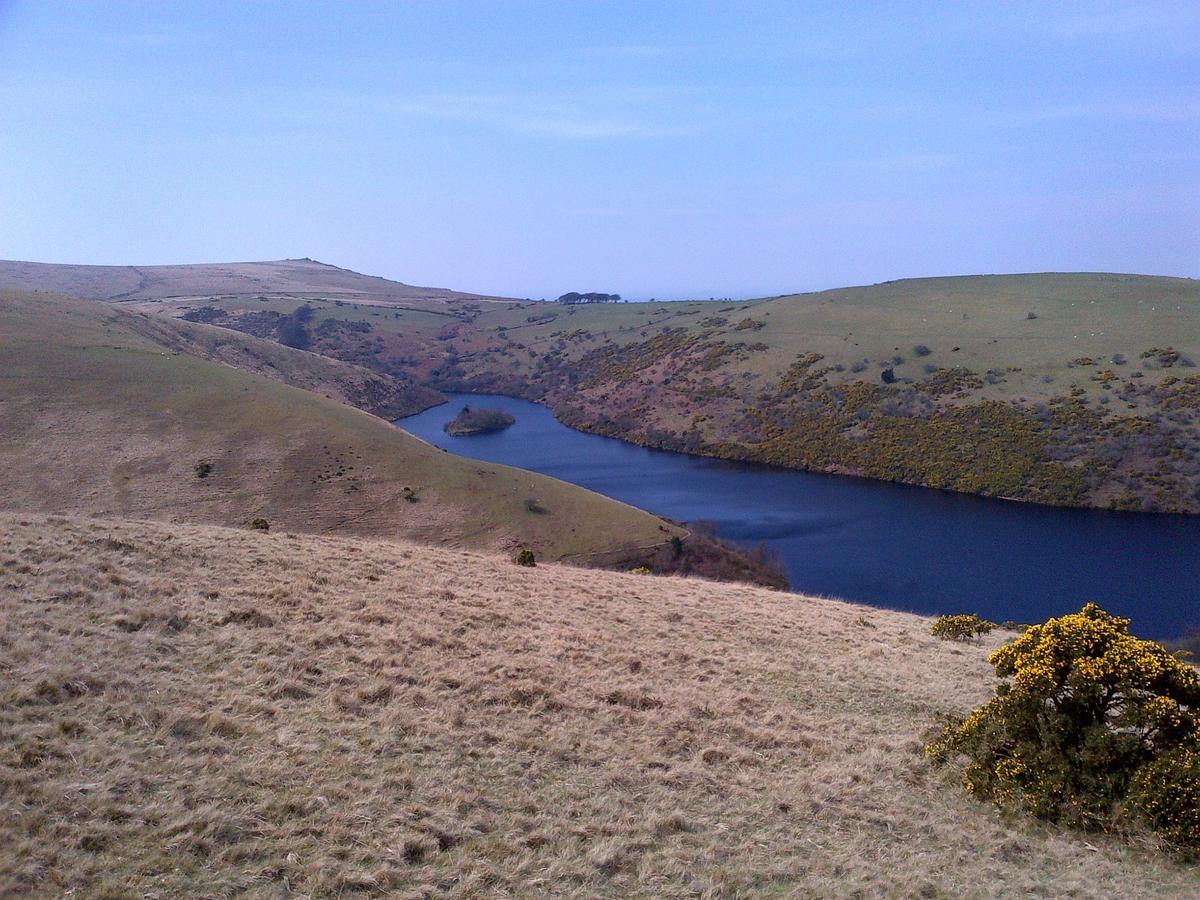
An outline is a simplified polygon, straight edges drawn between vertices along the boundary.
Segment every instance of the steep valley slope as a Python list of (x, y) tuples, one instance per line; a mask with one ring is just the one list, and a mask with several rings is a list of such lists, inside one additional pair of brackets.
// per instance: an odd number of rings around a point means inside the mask
[[(923, 279), (743, 303), (695, 302), (572, 305), (506, 302), (428, 310), (373, 310), (313, 302), (313, 349), (381, 371), (405, 373), (436, 388), (512, 394), (545, 403), (568, 425), (654, 447), (826, 472), (842, 473), (1047, 504), (1186, 513), (1200, 513), (1200, 282), (1176, 278), (1085, 273)], [(237, 328), (250, 323), (238, 305), (217, 302), (175, 311)]]
[[(439, 389), (505, 393), (544, 403), (571, 426), (655, 447), (832, 473), (841, 473), (1046, 504), (1165, 512), (1200, 513), (1200, 282), (1191, 279), (1105, 273), (1057, 273), (917, 279), (751, 301), (562, 304), (482, 297), (406, 286), (307, 261), (251, 264), (257, 282), (226, 278), (220, 267), (151, 267), (157, 274), (135, 291), (111, 271), (102, 290), (93, 267), (57, 267), (57, 280), (89, 287), (94, 297), (120, 296), (137, 306), (303, 346), (408, 383)], [(20, 264), (0, 263), (0, 285), (24, 275)]]
[(339, 402), (348, 393), (388, 387), (377, 375), (323, 357), (222, 330), (48, 294), (0, 291), (0, 508), (100, 514), (237, 525), (262, 517), (271, 525), (310, 532), (379, 535), (504, 551), (526, 546), (540, 558), (569, 558), (584, 562), (622, 553), (622, 548), (657, 548), (689, 533), (647, 513), (563, 482), (502, 466), (484, 465), (444, 453), (378, 418)]

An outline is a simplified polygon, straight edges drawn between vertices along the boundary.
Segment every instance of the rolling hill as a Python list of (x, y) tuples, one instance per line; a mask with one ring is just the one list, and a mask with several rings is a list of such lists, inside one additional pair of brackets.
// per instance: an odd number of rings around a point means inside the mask
[(0, 893), (9, 896), (613, 896), (1180, 897), (1200, 895), (1200, 870), (1151, 849), (1142, 839), (1061, 831), (974, 801), (918, 752), (923, 739), (944, 714), (963, 711), (989, 695), (995, 683), (984, 646), (940, 643), (921, 617), (747, 587), (552, 566), (523, 569), (502, 558), (398, 543), (180, 525), (0, 513)]
[[(655, 447), (1047, 504), (1163, 512), (1200, 513), (1200, 282), (1191, 279), (1106, 273), (1056, 273), (916, 279), (743, 302), (608, 303), (575, 305), (442, 295), (388, 299), (378, 280), (304, 261), (249, 264), (264, 276), (279, 266), (298, 268), (268, 291), (220, 292), (219, 267), (190, 267), (186, 278), (165, 267), (139, 306), (268, 338), (284, 340), (298, 309), (310, 318), (301, 335), (312, 350), (399, 379), (435, 388), (511, 394), (544, 403), (567, 425)], [(283, 285), (312, 287), (331, 269), (329, 286), (363, 284), (362, 293), (289, 292)], [(64, 267), (58, 279), (82, 278), (83, 267)], [(25, 264), (0, 264), (0, 283)]]
[[(660, 448), (811, 470), (862, 476), (1047, 504), (1200, 513), (1200, 282), (1181, 278), (1083, 273), (922, 279), (756, 301), (578, 305), (512, 302), (448, 307), (453, 318), (419, 310), (375, 311), (314, 303), (314, 350), (445, 389), (513, 394), (547, 404), (568, 425)], [(214, 323), (245, 328), (247, 313), (218, 299), (201, 307)], [(195, 302), (178, 313), (197, 315)]]
[(504, 550), (526, 545), (542, 558), (569, 558), (585, 561), (621, 553), (624, 547), (650, 548), (687, 533), (651, 515), (556, 480), (505, 467), (483, 465), (446, 454), (371, 415), (338, 402), (341, 397), (387, 387), (379, 377), (329, 359), (210, 327), (168, 320), (107, 305), (49, 295), (3, 291), (0, 300), (0, 508), (113, 515), (234, 525), (262, 516), (274, 526), (312, 532), (408, 537), (430, 543)]
[(362, 302), (443, 301), (465, 301), (491, 299), (483, 296), (437, 288), (418, 287), (305, 259), (232, 263), (139, 266), (101, 266), (0, 260), (0, 287), (19, 290), (52, 292), (83, 298), (132, 303), (184, 297), (224, 296), (229, 297), (283, 296), (302, 297), (309, 295), (352, 297)]

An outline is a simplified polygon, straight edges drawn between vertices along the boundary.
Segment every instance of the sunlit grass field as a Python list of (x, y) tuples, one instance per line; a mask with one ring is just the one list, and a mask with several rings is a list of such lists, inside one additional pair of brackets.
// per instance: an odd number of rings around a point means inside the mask
[(926, 618), (741, 586), (551, 566), (523, 569), (504, 558), (381, 541), (5, 513), (0, 523), (0, 893), (16, 896), (340, 896), (359, 893), (410, 896), (677, 896), (1179, 897), (1200, 894), (1200, 874), (1141, 840), (1060, 831), (1023, 818), (1007, 819), (964, 794), (951, 775), (930, 768), (919, 747), (940, 717), (975, 706), (993, 689), (986, 654), (1006, 633), (964, 646), (933, 639)]

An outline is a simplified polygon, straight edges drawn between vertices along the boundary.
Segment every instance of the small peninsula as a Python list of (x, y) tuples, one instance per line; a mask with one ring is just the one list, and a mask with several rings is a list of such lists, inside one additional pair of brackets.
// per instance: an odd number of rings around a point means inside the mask
[(458, 415), (445, 424), (444, 431), (451, 436), (465, 436), (502, 431), (515, 423), (515, 417), (501, 410), (486, 408), (474, 409), (465, 405)]

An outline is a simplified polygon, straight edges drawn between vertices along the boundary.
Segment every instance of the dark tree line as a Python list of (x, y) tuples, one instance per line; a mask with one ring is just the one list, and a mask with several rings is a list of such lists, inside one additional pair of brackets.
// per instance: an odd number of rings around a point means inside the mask
[(621, 296), (615, 293), (611, 294), (595, 292), (582, 293), (576, 292), (568, 292), (557, 298), (557, 302), (569, 304), (588, 303), (597, 303), (620, 302)]

